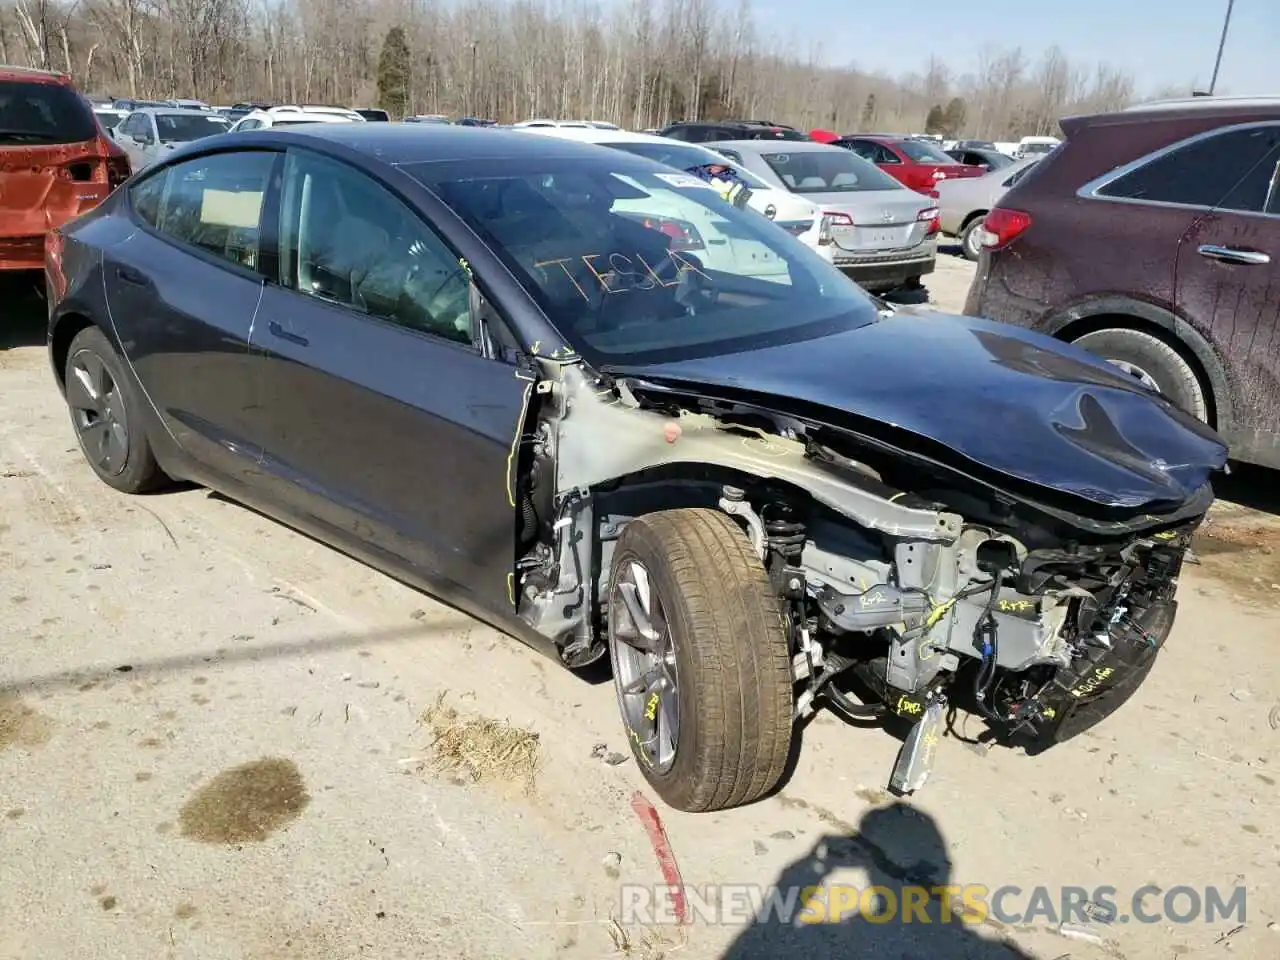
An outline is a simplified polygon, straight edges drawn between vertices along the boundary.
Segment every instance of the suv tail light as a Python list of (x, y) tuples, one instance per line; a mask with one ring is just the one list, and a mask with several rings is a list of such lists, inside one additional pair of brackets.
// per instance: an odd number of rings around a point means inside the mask
[(926, 235), (931, 235), (940, 232), (940, 212), (938, 207), (931, 207), (923, 210), (918, 214), (917, 220), (923, 222), (928, 222), (929, 226)]
[(1028, 229), (1032, 222), (1031, 215), (1023, 211), (996, 207), (988, 213), (983, 224), (982, 246), (989, 250), (996, 250), (1006, 246)]

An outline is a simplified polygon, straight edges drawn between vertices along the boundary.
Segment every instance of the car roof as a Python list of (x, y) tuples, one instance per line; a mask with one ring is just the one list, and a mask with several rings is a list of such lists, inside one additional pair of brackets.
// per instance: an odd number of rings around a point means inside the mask
[(838, 150), (845, 152), (844, 148), (812, 141), (799, 140), (749, 139), (747, 140), (730, 140), (712, 141), (698, 145), (715, 149), (725, 147), (742, 151), (759, 153), (780, 151), (790, 153)]
[[(301, 145), (307, 142), (329, 141), (393, 165), (434, 161), (577, 157), (588, 158), (599, 154), (590, 142), (564, 137), (530, 135), (527, 130), (502, 130), (443, 124), (374, 124), (354, 123), (320, 123), (285, 127), (262, 136), (262, 142), (279, 143), (294, 140)], [(235, 134), (252, 141), (259, 135), (255, 132)]]
[(1200, 125), (1207, 121), (1223, 126), (1238, 123), (1280, 120), (1280, 99), (1258, 97), (1248, 98), (1204, 97), (1186, 101), (1182, 100), (1154, 102), (1119, 111), (1066, 117), (1060, 122), (1065, 132), (1079, 126), (1120, 126), (1143, 123), (1188, 121)]
[(0, 65), (0, 81), (42, 82), (57, 84), (71, 84), (71, 77), (66, 73), (16, 65)]
[(154, 116), (185, 116), (216, 117), (220, 119), (224, 119), (209, 111), (195, 110), (190, 108), (176, 107), (144, 107), (129, 111), (120, 111), (127, 113), (139, 113)]

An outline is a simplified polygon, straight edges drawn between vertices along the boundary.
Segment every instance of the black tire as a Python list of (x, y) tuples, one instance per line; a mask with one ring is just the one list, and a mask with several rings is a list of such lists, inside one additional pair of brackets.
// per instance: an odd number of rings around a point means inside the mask
[(1137, 371), (1144, 373), (1162, 394), (1179, 407), (1206, 423), (1209, 417), (1207, 392), (1191, 364), (1172, 346), (1152, 334), (1125, 328), (1110, 328), (1087, 334), (1075, 340), (1075, 344), (1106, 360), (1121, 366), (1142, 380)]
[(981, 216), (977, 216), (968, 223), (963, 230), (960, 237), (961, 254), (969, 261), (979, 261), (982, 248), (979, 239), (978, 231), (982, 229), (985, 218)]
[(787, 633), (781, 604), (746, 535), (728, 515), (710, 509), (682, 509), (655, 513), (632, 520), (623, 531), (614, 555), (610, 580), (610, 653), (624, 650), (618, 618), (627, 616), (618, 588), (636, 560), (647, 570), (648, 585), (660, 602), (675, 665), (678, 730), (669, 767), (661, 770), (641, 744), (642, 734), (628, 720), (618, 656), (614, 656), (615, 684), (634, 757), (647, 780), (666, 803), (685, 812), (718, 810), (753, 802), (771, 791), (783, 776), (792, 742), (794, 696)]
[(142, 493), (162, 487), (169, 480), (156, 462), (145, 428), (143, 400), (111, 343), (99, 328), (91, 326), (78, 333), (70, 344), (65, 372), (67, 403), (77, 438), (85, 458), (102, 481), (124, 493)]

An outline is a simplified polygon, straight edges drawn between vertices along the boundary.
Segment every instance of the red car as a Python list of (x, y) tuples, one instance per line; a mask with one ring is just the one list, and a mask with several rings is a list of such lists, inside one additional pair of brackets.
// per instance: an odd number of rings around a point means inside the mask
[(0, 270), (40, 270), (45, 264), (45, 234), (97, 205), (131, 174), (130, 165), (122, 149), (103, 132), (90, 107), (66, 74), (0, 65)]
[(986, 171), (979, 167), (960, 163), (929, 142), (910, 138), (881, 135), (860, 135), (840, 138), (834, 144), (850, 150), (875, 164), (908, 187), (937, 198), (936, 184), (943, 179), (980, 177)]

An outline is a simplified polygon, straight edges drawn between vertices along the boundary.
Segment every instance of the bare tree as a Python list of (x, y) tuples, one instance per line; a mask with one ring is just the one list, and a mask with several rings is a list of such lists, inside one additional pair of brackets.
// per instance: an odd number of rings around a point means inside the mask
[(900, 77), (832, 64), (819, 45), (805, 43), (795, 30), (765, 35), (756, 28), (751, 0), (360, 0), (0, 0), (0, 60), (68, 70), (86, 92), (122, 91), (136, 97), (188, 96), (227, 102), (249, 99), (366, 104), (375, 101), (378, 52), (389, 28), (401, 24), (410, 50), (407, 108), (414, 113), (484, 113), (504, 122), (544, 115), (610, 120), (634, 128), (654, 127), (679, 118), (755, 117), (851, 132), (869, 127), (922, 131), (931, 110), (944, 111), (955, 134), (993, 138), (1053, 131), (1060, 117), (1073, 112), (1115, 109), (1134, 98), (1133, 77), (1110, 65), (1079, 64), (1054, 46), (1029, 61), (1023, 50), (989, 45), (979, 51), (974, 69), (962, 73), (936, 54)]

